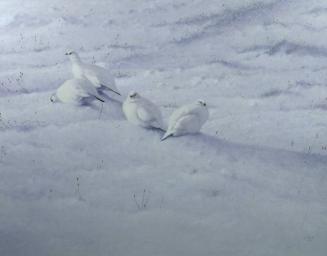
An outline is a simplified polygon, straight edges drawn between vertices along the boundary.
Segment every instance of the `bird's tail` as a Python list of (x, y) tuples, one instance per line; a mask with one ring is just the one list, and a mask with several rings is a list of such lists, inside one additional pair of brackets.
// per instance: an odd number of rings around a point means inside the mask
[(94, 96), (95, 98), (101, 102), (106, 102), (104, 100), (97, 96)]
[(107, 90), (114, 92), (116, 94), (121, 96), (122, 95), (118, 92), (103, 84), (101, 84), (101, 88), (102, 87)]
[(98, 92), (100, 96), (104, 99), (106, 100), (104, 101), (114, 101), (118, 103), (122, 104), (124, 100), (122, 97), (123, 96), (113, 95), (108, 95), (105, 91), (101, 91), (99, 90)]
[(167, 131), (161, 139), (161, 141), (163, 141), (169, 137), (173, 136), (173, 134), (174, 133), (170, 132)]

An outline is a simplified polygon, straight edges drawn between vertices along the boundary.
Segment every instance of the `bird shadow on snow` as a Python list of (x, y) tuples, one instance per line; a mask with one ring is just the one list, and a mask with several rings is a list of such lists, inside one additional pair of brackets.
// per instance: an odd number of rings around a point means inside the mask
[(111, 97), (106, 97), (106, 98), (105, 102), (101, 102), (95, 101), (97, 102), (88, 103), (82, 106), (83, 107), (88, 107), (95, 111), (97, 111), (99, 113), (99, 117), (104, 116), (120, 120), (124, 119), (124, 116), (122, 110), (122, 104), (119, 100), (110, 98)]
[[(210, 154), (219, 155), (223, 154), (228, 155), (230, 159), (247, 161), (251, 159), (257, 159), (265, 163), (271, 163), (275, 165), (286, 166), (296, 162), (300, 163), (304, 166), (307, 166), (311, 170), (315, 167), (321, 166), (322, 167), (327, 165), (327, 157), (322, 155), (310, 153), (298, 152), (264, 146), (253, 145), (249, 145), (227, 141), (208, 134), (200, 133), (192, 135), (187, 135), (179, 137), (170, 137), (166, 142), (176, 140), (172, 143), (182, 143), (193, 149)], [(161, 142), (165, 144), (165, 141)]]

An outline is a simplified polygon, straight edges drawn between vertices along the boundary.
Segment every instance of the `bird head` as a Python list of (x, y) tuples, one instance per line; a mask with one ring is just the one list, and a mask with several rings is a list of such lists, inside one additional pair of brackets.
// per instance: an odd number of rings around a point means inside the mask
[(140, 98), (140, 95), (136, 92), (135, 91), (131, 91), (128, 95), (129, 100), (135, 100)]
[(52, 103), (58, 102), (56, 101), (58, 100), (57, 97), (55, 93), (51, 95), (50, 100)]
[(207, 105), (207, 103), (203, 100), (198, 100), (197, 103), (198, 104), (203, 107), (206, 107)]
[(66, 55), (70, 55), (77, 54), (76, 52), (72, 51), (68, 51), (64, 54)]
[(72, 62), (76, 61), (75, 62), (81, 61), (80, 60), (80, 59), (78, 55), (75, 51), (69, 51), (64, 54), (69, 57)]

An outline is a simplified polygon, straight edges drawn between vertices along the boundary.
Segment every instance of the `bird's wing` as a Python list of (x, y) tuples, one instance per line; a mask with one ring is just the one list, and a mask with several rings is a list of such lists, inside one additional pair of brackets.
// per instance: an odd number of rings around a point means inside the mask
[(60, 100), (64, 102), (68, 102), (78, 100), (83, 97), (85, 97), (89, 96), (86, 92), (79, 87), (74, 81), (66, 81), (63, 85), (59, 87), (57, 91), (57, 95)]
[(100, 91), (105, 90), (111, 91), (116, 94), (120, 96), (122, 96), (121, 95), (116, 86), (114, 77), (111, 73), (110, 71), (98, 66), (94, 65), (92, 65), (84, 64), (82, 68), (83, 68), (83, 73), (86, 78)]
[(187, 115), (187, 110), (186, 112), (185, 107), (181, 107), (177, 109), (171, 114), (171, 116), (169, 118), (169, 125), (168, 129), (173, 129), (174, 125), (175, 126), (179, 119), (180, 119), (184, 116)]
[(83, 79), (82, 81), (81, 79), (79, 85), (81, 89), (82, 90), (86, 93), (93, 96), (99, 96), (99, 95), (95, 87), (87, 80)]
[(93, 69), (86, 67), (84, 70), (84, 76), (94, 85), (98, 88), (102, 87), (101, 86), (102, 81), (103, 82), (101, 78), (94, 69)]
[(146, 115), (151, 116), (151, 119), (148, 121), (151, 122), (151, 126), (157, 128), (164, 130), (166, 130), (166, 127), (163, 121), (161, 112), (159, 108), (152, 102), (147, 99), (144, 98), (142, 103), (141, 105), (144, 110), (149, 114)]
[(199, 115), (198, 107), (193, 104), (188, 104), (190, 105), (185, 105), (175, 110), (170, 117), (169, 120), (170, 123), (176, 123), (177, 121), (185, 116), (190, 115)]
[(149, 109), (142, 107), (144, 106), (139, 106), (137, 109), (137, 114), (138, 118), (144, 122), (150, 122), (155, 121), (155, 117), (151, 112), (150, 110), (149, 112)]
[(81, 87), (85, 92), (86, 93), (91, 96), (102, 102), (104, 102), (104, 100), (100, 95), (95, 87), (87, 80), (83, 80), (80, 85)]
[(181, 132), (190, 132), (197, 131), (200, 123), (199, 116), (194, 114), (187, 114), (189, 115), (184, 115), (179, 118), (176, 122), (173, 128), (175, 130), (177, 130)]
[(98, 66), (94, 65), (87, 65), (84, 70), (84, 74), (87, 79), (88, 79), (99, 88), (103, 87), (105, 90), (106, 88), (116, 92), (118, 91), (116, 87), (114, 76), (112, 75), (110, 71)]

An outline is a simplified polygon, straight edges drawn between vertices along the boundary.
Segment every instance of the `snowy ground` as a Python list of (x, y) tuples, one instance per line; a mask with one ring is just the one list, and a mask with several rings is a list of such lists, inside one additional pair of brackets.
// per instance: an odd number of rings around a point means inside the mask
[[(94, 1), (42, 0), (2, 0), (0, 4), (1, 15), (0, 20), (0, 114), (0, 256), (82, 255), (143, 256), (222, 255), (227, 256), (300, 255), (325, 256), (327, 251), (327, 99), (327, 3), (323, 0), (236, 0), (228, 1), (192, 0), (100, 0)], [(138, 128), (126, 122), (117, 103), (109, 102), (104, 105), (102, 113), (98, 110), (51, 103), (49, 97), (62, 82), (71, 77), (69, 62), (64, 53), (69, 49), (77, 50), (86, 62), (103, 64), (115, 73), (118, 87), (125, 95), (133, 89), (150, 98), (162, 108), (165, 118), (178, 106), (202, 98), (208, 102), (211, 116), (200, 135), (169, 139), (160, 143), (161, 133)]]

